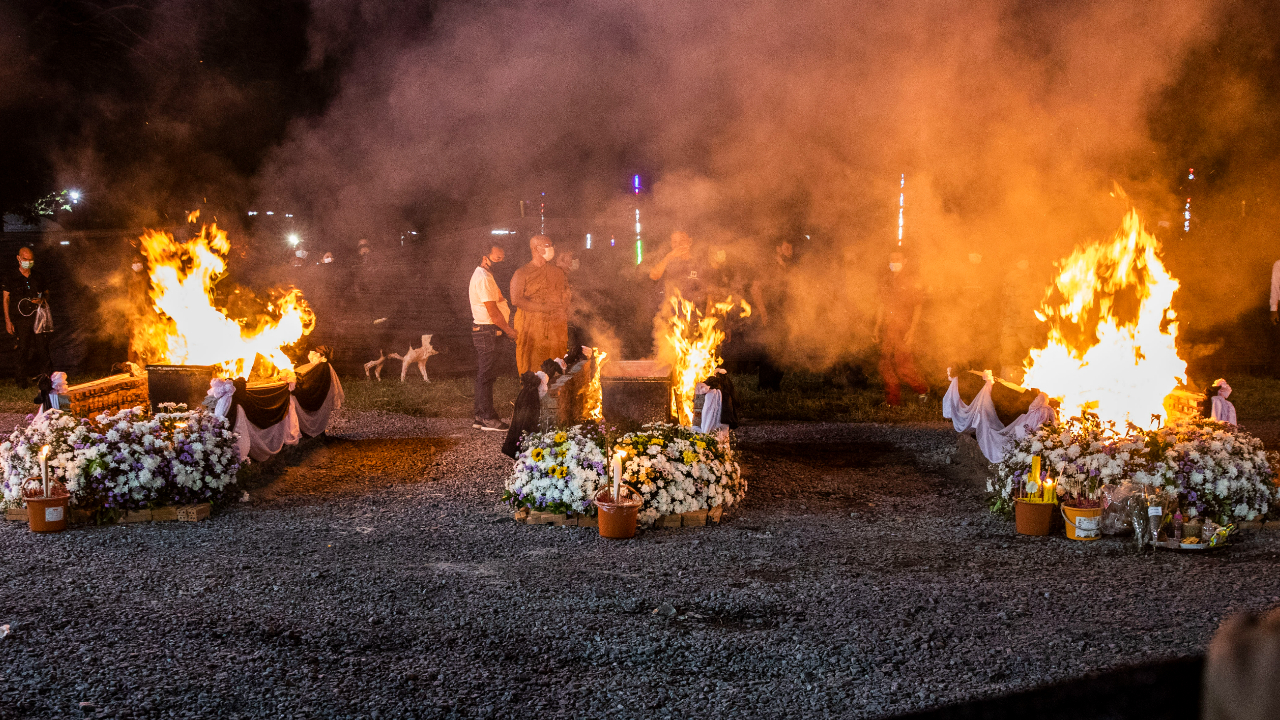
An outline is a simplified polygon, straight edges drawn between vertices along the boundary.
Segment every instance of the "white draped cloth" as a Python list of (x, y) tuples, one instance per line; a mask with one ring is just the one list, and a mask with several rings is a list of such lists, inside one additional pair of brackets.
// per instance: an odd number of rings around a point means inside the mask
[(1217, 395), (1211, 398), (1211, 419), (1220, 422), (1237, 425), (1237, 418), (1235, 406), (1227, 399), (1233, 391), (1224, 379), (1219, 379), (1213, 384), (1219, 388)]
[(958, 378), (953, 378), (943, 400), (943, 418), (951, 419), (957, 433), (973, 429), (980, 449), (988, 461), (995, 463), (1002, 461), (1011, 446), (1018, 440), (1027, 436), (1042, 424), (1056, 420), (1056, 412), (1048, 403), (1047, 394), (1040, 393), (1025, 412), (1006, 427), (999, 419), (991, 396), (994, 383), (993, 375), (988, 370), (985, 384), (969, 404), (964, 403), (960, 396)]
[[(288, 413), (282, 421), (266, 428), (260, 428), (248, 420), (243, 407), (237, 406), (233, 429), (237, 436), (237, 444), (241, 460), (248, 458), (258, 461), (264, 461), (279, 453), (285, 445), (296, 445), (303, 435), (317, 436), (325, 431), (333, 411), (341, 407), (345, 395), (336, 372), (330, 368), (332, 374), (330, 390), (323, 404), (314, 412), (308, 412), (299, 406), (295, 397), (290, 397)], [(221, 401), (214, 412), (224, 417), (229, 407), (224, 409)]]

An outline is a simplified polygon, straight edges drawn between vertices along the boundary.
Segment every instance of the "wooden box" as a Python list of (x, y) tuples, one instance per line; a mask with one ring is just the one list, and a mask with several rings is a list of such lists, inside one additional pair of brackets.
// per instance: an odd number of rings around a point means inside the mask
[(69, 412), (80, 417), (91, 417), (105, 413), (113, 413), (123, 409), (139, 406), (146, 407), (149, 403), (146, 375), (136, 376), (127, 374), (118, 374), (90, 382), (69, 386), (65, 395), (69, 403)]
[(152, 511), (148, 509), (143, 510), (129, 511), (120, 519), (121, 523), (149, 522), (152, 518)]
[(707, 524), (708, 510), (697, 510), (680, 514), (682, 526), (687, 527), (701, 527)]
[(211, 510), (211, 503), (202, 503), (202, 504), (183, 506), (177, 507), (177, 520), (181, 521), (194, 522), (204, 520), (210, 516)]

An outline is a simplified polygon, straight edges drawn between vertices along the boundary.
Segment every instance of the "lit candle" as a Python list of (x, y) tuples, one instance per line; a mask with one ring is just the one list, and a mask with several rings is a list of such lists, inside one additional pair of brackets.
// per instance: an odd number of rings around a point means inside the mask
[(624, 455), (621, 451), (614, 456), (612, 465), (613, 481), (613, 498), (615, 503), (619, 502), (622, 473), (622, 462)]
[(52, 446), (46, 445), (40, 450), (40, 457), (42, 474), (44, 497), (49, 497), (49, 484), (47, 464), (47, 456)]
[(1030, 476), (1037, 488), (1042, 487), (1040, 483), (1041, 463), (1041, 459), (1038, 455), (1033, 457)]

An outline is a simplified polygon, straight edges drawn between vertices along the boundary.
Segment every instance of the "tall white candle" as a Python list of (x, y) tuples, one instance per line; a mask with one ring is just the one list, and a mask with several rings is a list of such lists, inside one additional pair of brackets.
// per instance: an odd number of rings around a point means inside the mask
[(42, 473), (43, 487), (43, 492), (45, 498), (49, 497), (49, 483), (47, 465), (47, 456), (50, 450), (50, 446), (46, 445), (41, 449), (40, 456)]
[(623, 453), (619, 452), (614, 457), (612, 465), (613, 479), (613, 499), (615, 503), (619, 502), (622, 473), (622, 465)]

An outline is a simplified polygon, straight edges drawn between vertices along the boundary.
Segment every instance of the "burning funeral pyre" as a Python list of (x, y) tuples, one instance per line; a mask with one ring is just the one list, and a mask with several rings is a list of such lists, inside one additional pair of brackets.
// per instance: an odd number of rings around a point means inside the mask
[(1186, 380), (1186, 365), (1176, 351), (1177, 323), (1170, 303), (1179, 285), (1160, 261), (1158, 240), (1145, 230), (1136, 211), (1131, 210), (1110, 242), (1080, 247), (1059, 264), (1059, 272), (1037, 317), (1049, 324), (1049, 341), (1044, 349), (1032, 349), (1023, 384), (1061, 399), (1063, 412), (1071, 416), (1081, 416), (1086, 410), (1123, 426), (1126, 421), (1147, 425), (1153, 415), (1165, 415), (1164, 400)]
[(225, 274), (230, 246), (226, 232), (214, 224), (202, 225), (198, 236), (181, 243), (168, 232), (148, 229), (140, 239), (150, 278), (150, 297), (156, 314), (147, 316), (133, 334), (131, 350), (147, 363), (219, 366), (226, 377), (249, 377), (252, 372), (262, 379), (290, 376), (294, 365), (281, 349), (297, 342), (314, 329), (315, 317), (297, 289), (291, 289), (265, 305), (264, 312), (252, 317), (233, 318), (214, 304), (213, 286)]
[(668, 298), (671, 314), (667, 317), (660, 356), (669, 361), (672, 369), (671, 416), (681, 425), (690, 425), (693, 421), (697, 385), (713, 375), (723, 360), (716, 353), (725, 336), (723, 323), (737, 308), (739, 317), (745, 318), (751, 314), (751, 306), (744, 300), (736, 300), (731, 296), (720, 302), (708, 302), (705, 311), (698, 309), (694, 303), (683, 298), (678, 290)]

